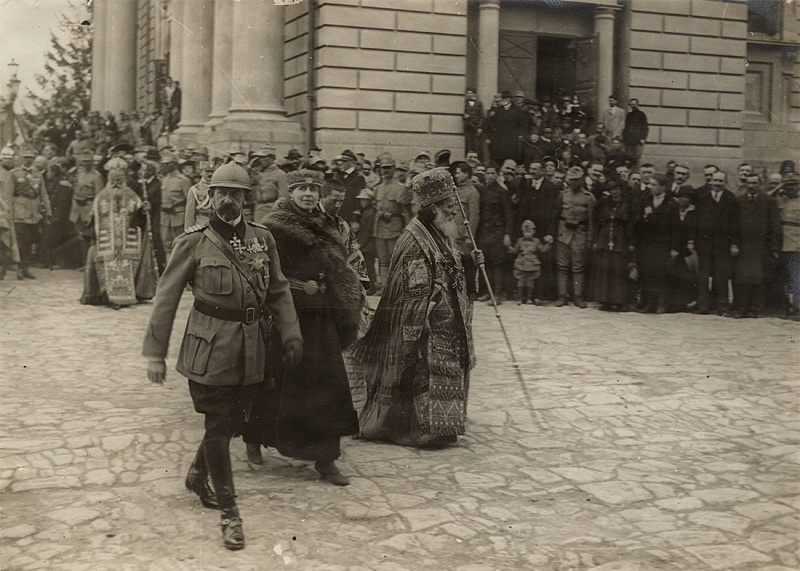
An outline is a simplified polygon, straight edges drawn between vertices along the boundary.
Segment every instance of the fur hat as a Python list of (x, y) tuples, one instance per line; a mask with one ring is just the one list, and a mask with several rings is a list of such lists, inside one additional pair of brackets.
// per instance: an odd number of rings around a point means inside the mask
[(308, 185), (314, 185), (320, 188), (322, 187), (324, 180), (324, 174), (318, 171), (309, 169), (301, 169), (287, 173), (287, 177), (288, 187), (290, 191), (299, 186)]

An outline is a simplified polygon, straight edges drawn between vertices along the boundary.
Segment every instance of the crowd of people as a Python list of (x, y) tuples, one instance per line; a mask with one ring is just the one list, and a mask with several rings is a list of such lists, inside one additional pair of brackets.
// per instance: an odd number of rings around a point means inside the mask
[[(436, 449), (453, 443), (465, 432), (470, 369), (475, 365), (471, 320), (473, 302), (588, 307), (589, 300), (605, 311), (716, 313), (733, 317), (776, 315), (797, 319), (800, 296), (800, 178), (791, 159), (769, 176), (744, 163), (738, 167), (735, 184), (717, 165), (703, 165), (704, 185), (689, 186), (693, 165), (671, 160), (662, 172), (641, 158), (647, 135), (647, 118), (633, 99), (630, 112), (611, 111), (622, 135), (607, 138), (604, 123), (586, 138), (588, 122), (575, 98), (565, 98), (558, 112), (503, 96), (483, 117), (473, 93), (466, 94), (464, 123), (481, 116), (476, 133), (468, 133), (464, 160), (453, 160), (450, 150), (419, 151), (407, 161), (383, 151), (374, 160), (346, 148), (328, 162), (316, 146), (306, 154), (291, 148), (284, 157), (268, 142), (251, 151), (238, 147), (213, 155), (204, 147), (180, 147), (116, 138), (108, 148), (78, 136), (61, 147), (45, 139), (21, 149), (9, 145), (0, 151), (0, 279), (13, 266), (18, 280), (35, 279), (34, 266), (84, 269), (83, 303), (121, 307), (154, 299), (143, 350), (151, 382), (164, 383), (170, 334), (181, 297), (188, 287), (194, 299), (177, 360), (177, 370), (187, 378), (195, 410), (205, 416), (205, 433), (187, 475), (185, 485), (208, 508), (220, 510), (224, 546), (232, 550), (244, 548), (242, 520), (236, 503), (229, 449), (231, 437), (242, 434), (252, 466), (263, 464), (262, 447), (273, 447), (286, 456), (312, 461), (319, 477), (341, 487), (350, 482), (337, 465), (343, 435)], [(369, 294), (381, 295), (374, 312), (366, 301)]]

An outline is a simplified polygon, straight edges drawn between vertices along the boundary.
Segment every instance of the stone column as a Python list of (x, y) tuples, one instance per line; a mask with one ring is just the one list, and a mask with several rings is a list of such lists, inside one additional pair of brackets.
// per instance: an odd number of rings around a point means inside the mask
[(185, 0), (172, 0), (170, 7), (169, 30), (169, 76), (173, 79), (182, 82), (183, 78), (182, 68), (183, 64), (184, 24), (184, 12)]
[(479, 11), (479, 34), (478, 41), (479, 53), (477, 95), (484, 105), (488, 109), (498, 88), (500, 6), (500, 0), (480, 0)]
[(183, 80), (180, 81), (182, 93), (180, 130), (184, 132), (195, 131), (202, 127), (208, 119), (211, 102), (209, 95), (212, 87), (212, 42), (214, 10), (214, 0), (193, 0), (185, 11), (183, 22), (184, 26), (182, 64)]
[(613, 93), (614, 77), (614, 9), (603, 7), (595, 9), (594, 30), (596, 41), (597, 66), (596, 117), (601, 118), (608, 106), (608, 97)]
[(90, 107), (91, 111), (103, 111), (105, 104), (106, 68), (105, 70), (107, 45), (106, 42), (107, 20), (107, 4), (108, 0), (95, 0), (92, 25), (93, 29), (92, 54), (92, 73)]
[(232, 84), (231, 80), (232, 66), (232, 48), (233, 36), (232, 32), (233, 18), (233, 3), (222, 0), (215, 2), (214, 10), (213, 43), (212, 92), (210, 119), (209, 124), (218, 123), (219, 119), (227, 115), (231, 102)]
[(232, 68), (231, 76), (232, 82), (230, 113), (231, 118), (246, 119), (253, 116), (273, 120), (287, 120), (283, 103), (284, 71), (284, 7), (270, 1), (254, 0), (240, 0), (233, 5), (233, 25)]
[(117, 114), (121, 111), (129, 112), (136, 108), (136, 66), (137, 8), (137, 0), (114, 0), (112, 9), (110, 5), (106, 11), (107, 32), (106, 37), (105, 78), (105, 91), (104, 106), (105, 110)]

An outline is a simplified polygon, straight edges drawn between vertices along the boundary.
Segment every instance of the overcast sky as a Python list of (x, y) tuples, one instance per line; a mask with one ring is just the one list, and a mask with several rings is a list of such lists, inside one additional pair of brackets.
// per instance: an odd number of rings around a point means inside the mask
[(7, 64), (13, 59), (20, 65), (18, 77), (21, 81), (20, 96), (27, 92), (25, 88), (36, 89), (35, 75), (42, 72), (47, 52), (50, 44), (50, 32), (59, 29), (59, 14), (75, 15), (78, 26), (81, 19), (88, 17), (84, 7), (87, 0), (0, 0), (0, 95), (5, 96), (7, 92), (8, 71)]

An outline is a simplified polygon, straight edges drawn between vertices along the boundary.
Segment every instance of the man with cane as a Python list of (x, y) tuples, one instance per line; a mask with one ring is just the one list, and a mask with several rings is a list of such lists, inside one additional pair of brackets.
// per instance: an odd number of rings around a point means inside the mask
[(419, 198), (420, 210), (400, 235), (393, 251), (383, 295), (368, 331), (352, 350), (352, 365), (365, 374), (367, 385), (367, 401), (359, 417), (362, 438), (388, 440), (398, 444), (429, 448), (439, 448), (456, 442), (458, 436), (465, 433), (470, 371), (475, 363), (471, 328), (472, 302), (475, 292), (474, 283), (466, 277), (477, 266), (484, 266), (484, 257), (481, 251), (473, 250), (470, 255), (462, 255), (456, 244), (459, 230), (455, 219), (460, 204), (453, 178), (443, 167), (421, 173), (413, 179), (412, 188)]

